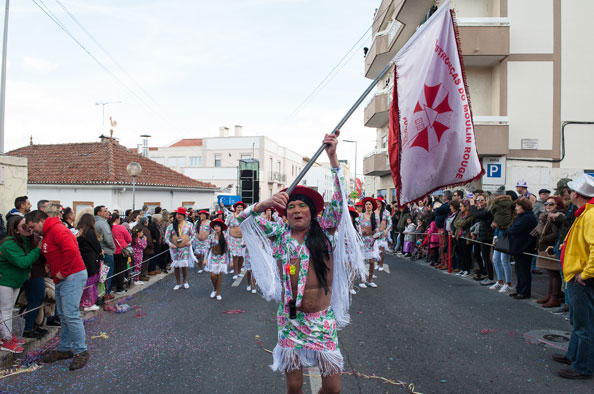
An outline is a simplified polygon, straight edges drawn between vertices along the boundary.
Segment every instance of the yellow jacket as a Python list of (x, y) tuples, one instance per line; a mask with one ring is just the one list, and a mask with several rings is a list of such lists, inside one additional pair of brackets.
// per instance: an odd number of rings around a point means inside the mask
[(575, 220), (565, 240), (565, 249), (563, 265), (563, 274), (566, 282), (569, 282), (577, 274), (582, 273), (582, 279), (585, 280), (594, 278), (594, 205), (591, 201), (584, 206), (584, 210)]

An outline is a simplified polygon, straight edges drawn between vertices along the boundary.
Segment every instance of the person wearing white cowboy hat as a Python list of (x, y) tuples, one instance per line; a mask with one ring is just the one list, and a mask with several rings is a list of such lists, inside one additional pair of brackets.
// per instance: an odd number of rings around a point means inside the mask
[(524, 197), (530, 199), (533, 205), (536, 201), (536, 196), (529, 192), (528, 191), (528, 186), (526, 181), (524, 180), (518, 180), (516, 184), (516, 190), (520, 198)]
[(194, 255), (192, 245), (196, 243), (196, 235), (194, 225), (186, 218), (187, 210), (183, 207), (179, 207), (174, 211), (175, 215), (173, 221), (167, 228), (165, 235), (166, 242), (169, 244), (172, 261), (171, 267), (175, 270), (176, 284), (173, 289), (178, 290), (182, 285), (180, 281), (180, 270), (183, 276), (183, 287), (188, 290), (189, 286), (187, 279), (187, 273), (188, 267), (193, 267), (196, 258)]
[(561, 257), (563, 268), (563, 274), (566, 282), (569, 299), (570, 310), (572, 314), (572, 331), (568, 351), (564, 354), (553, 354), (553, 360), (571, 366), (558, 371), (558, 375), (567, 379), (592, 379), (594, 372), (594, 322), (592, 318), (594, 312), (594, 178), (586, 174), (582, 175), (567, 185), (571, 192), (572, 203), (579, 208), (575, 214), (576, 218), (565, 240)]

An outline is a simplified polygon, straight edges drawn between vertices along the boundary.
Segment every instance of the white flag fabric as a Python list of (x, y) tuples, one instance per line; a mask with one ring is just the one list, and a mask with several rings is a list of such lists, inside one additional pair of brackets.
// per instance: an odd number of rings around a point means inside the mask
[(457, 43), (452, 14), (447, 0), (415, 33), (393, 59), (395, 66), (395, 78), (392, 104), (390, 110), (390, 126), (388, 148), (391, 169), (397, 192), (397, 201), (400, 206), (419, 200), (431, 192), (449, 186), (465, 184), (480, 177), (483, 171), (476, 148), (472, 116), (459, 49)]

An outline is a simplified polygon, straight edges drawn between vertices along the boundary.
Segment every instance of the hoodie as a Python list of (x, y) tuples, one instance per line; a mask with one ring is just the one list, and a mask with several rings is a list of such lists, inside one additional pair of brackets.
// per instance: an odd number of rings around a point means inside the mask
[(47, 218), (44, 223), (43, 228), (43, 238), (41, 250), (46, 259), (51, 274), (53, 279), (56, 284), (60, 282), (56, 275), (59, 273), (65, 278), (72, 274), (85, 270), (86, 272), (86, 267), (81, 256), (76, 238), (68, 228), (64, 226), (58, 217)]

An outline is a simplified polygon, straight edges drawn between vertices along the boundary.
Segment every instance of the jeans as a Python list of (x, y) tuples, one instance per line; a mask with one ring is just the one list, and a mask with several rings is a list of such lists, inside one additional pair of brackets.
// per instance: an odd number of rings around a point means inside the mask
[(583, 375), (592, 376), (594, 373), (594, 279), (587, 280), (585, 286), (578, 283), (573, 278), (567, 285), (569, 295), (570, 315), (570, 319), (573, 325), (569, 346), (566, 355), (568, 359), (573, 361), (571, 368), (579, 373)]
[(29, 313), (29, 311), (39, 307), (42, 303), (45, 292), (45, 281), (43, 277), (38, 278), (29, 278), (24, 284), (24, 288), (27, 300), (27, 303), (25, 319), (25, 324), (24, 331), (32, 331), (35, 327), (35, 323), (39, 310), (34, 311)]
[(110, 267), (108, 274), (108, 278), (110, 278), (105, 281), (105, 293), (110, 295), (111, 291), (111, 286), (112, 278), (111, 278), (114, 273), (114, 256), (105, 254), (104, 257), (104, 264), (105, 264)]
[(83, 270), (67, 277), (55, 286), (56, 311), (60, 318), (62, 323), (61, 328), (61, 337), (57, 350), (61, 352), (65, 352), (73, 350), (76, 355), (87, 350), (85, 341), (86, 337), (85, 330), (79, 307), (82, 293), (88, 278), (87, 271)]
[(396, 240), (395, 238), (396, 243), (394, 249), (394, 251), (398, 251), (400, 249), (402, 242), (402, 237), (400, 233), (395, 233), (396, 235)]
[[(149, 261), (148, 272), (151, 272), (156, 271), (160, 256), (156, 257), (154, 257)], [(161, 246), (159, 243), (155, 243), (154, 250), (154, 256), (158, 255), (161, 251)]]
[(516, 264), (515, 263), (516, 274), (518, 282), (516, 289), (516, 292), (520, 295), (530, 297), (531, 293), (531, 261), (532, 257), (524, 254), (514, 255)]
[(12, 337), (12, 312), (20, 289), (6, 286), (0, 286), (0, 320), (3, 321), (0, 325), (0, 335), (2, 340), (10, 340)]
[(511, 283), (512, 279), (512, 271), (510, 261), (510, 255), (494, 250), (493, 253), (493, 265), (497, 276), (497, 280), (501, 281), (505, 281), (505, 283)]

